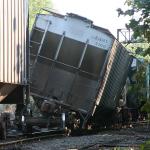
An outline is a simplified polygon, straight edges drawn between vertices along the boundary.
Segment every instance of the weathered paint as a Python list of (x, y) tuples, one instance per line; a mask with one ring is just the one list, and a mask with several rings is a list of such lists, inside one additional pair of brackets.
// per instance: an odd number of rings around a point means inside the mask
[[(53, 13), (44, 15), (42, 14), (38, 14), (32, 31), (30, 43), (31, 48), (30, 51), (32, 68), (31, 66), (31, 94), (36, 98), (48, 99), (60, 104), (73, 110), (79, 111), (91, 116), (96, 111), (101, 109), (110, 112), (115, 109), (118, 102), (121, 91), (125, 83), (130, 62), (130, 56), (127, 51), (115, 38), (108, 30), (103, 28), (94, 26), (91, 22), (84, 18), (76, 15), (68, 15), (64, 16)], [(100, 113), (96, 113), (100, 116), (103, 117)], [(47, 26), (50, 21), (48, 29)]]
[(26, 61), (27, 57), (26, 46), (26, 36), (27, 28), (28, 8), (28, 0), (0, 0), (0, 8), (1, 6), (0, 13), (0, 82), (16, 84), (26, 84), (26, 66), (27, 68)]

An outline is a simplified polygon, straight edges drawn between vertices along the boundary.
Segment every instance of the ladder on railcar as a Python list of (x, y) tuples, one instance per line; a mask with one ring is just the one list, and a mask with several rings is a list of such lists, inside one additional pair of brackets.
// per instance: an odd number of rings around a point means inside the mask
[[(47, 22), (46, 26), (44, 30), (36, 28), (36, 21), (35, 21), (32, 29), (31, 36), (30, 36), (31, 38), (34, 30), (35, 32), (35, 30), (41, 33), (42, 33), (42, 37), (40, 41), (39, 43), (39, 41), (31, 40), (30, 41), (30, 48), (32, 48), (31, 44), (32, 45), (31, 43), (33, 43), (37, 45), (38, 45), (38, 49), (36, 54), (35, 57), (34, 61), (31, 65), (33, 69), (34, 68), (36, 63), (37, 63), (37, 60), (41, 51), (45, 38), (48, 31), (49, 27), (51, 23), (51, 21), (47, 20)], [(38, 16), (37, 15), (35, 20), (37, 20)]]

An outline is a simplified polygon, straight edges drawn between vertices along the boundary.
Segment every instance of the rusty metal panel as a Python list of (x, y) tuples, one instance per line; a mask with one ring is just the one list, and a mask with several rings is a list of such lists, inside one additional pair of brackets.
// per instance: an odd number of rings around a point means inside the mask
[(27, 57), (26, 46), (26, 41), (27, 37), (26, 36), (27, 28), (28, 8), (28, 0), (0, 0), (0, 8), (1, 6), (0, 13), (0, 82), (10, 83), (15, 84), (26, 84), (26, 76), (27, 68), (26, 61)]
[[(98, 94), (96, 100), (96, 106), (94, 107), (98, 106), (98, 111), (103, 110), (101, 111), (108, 110), (114, 110), (118, 103), (119, 97), (121, 94), (122, 88), (124, 87), (127, 76), (127, 74), (131, 61), (131, 57), (126, 49), (116, 40), (115, 41), (113, 45), (108, 58), (108, 62), (105, 68), (105, 72), (103, 77), (100, 83), (99, 88)], [(95, 107), (93, 111), (94, 113), (95, 109)]]

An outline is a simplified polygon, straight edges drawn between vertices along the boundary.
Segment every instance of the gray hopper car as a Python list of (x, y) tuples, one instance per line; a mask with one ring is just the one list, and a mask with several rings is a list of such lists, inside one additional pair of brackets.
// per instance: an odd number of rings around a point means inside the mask
[(103, 117), (103, 114), (115, 109), (117, 105), (121, 91), (125, 83), (130, 62), (130, 57), (127, 51), (115, 38), (108, 30), (94, 25), (92, 21), (80, 16), (73, 14), (62, 15), (52, 12), (48, 14), (38, 14), (35, 20), (31, 35), (30, 41), (31, 75), (31, 94), (36, 99), (49, 100), (68, 109), (76, 111), (83, 115), (84, 119), (84, 123), (91, 116), (95, 115)]

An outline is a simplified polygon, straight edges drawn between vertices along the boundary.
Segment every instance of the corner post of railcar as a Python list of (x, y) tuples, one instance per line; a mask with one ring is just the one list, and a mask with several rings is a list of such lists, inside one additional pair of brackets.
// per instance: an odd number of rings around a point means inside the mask
[(16, 123), (19, 129), (22, 129), (22, 118), (24, 118), (24, 114), (27, 114), (27, 105), (29, 104), (30, 100), (29, 101), (30, 97), (30, 52), (29, 31), (30, 33), (29, 28), (29, 5), (28, 0), (27, 1), (26, 6), (26, 10), (25, 12), (27, 17), (26, 20), (25, 33), (26, 31), (25, 36), (26, 34), (25, 39), (25, 49), (24, 47), (25, 55), (25, 76), (24, 83), (22, 88), (23, 92), (23, 98), (22, 102), (17, 104), (16, 106), (16, 110), (15, 114), (16, 118)]

